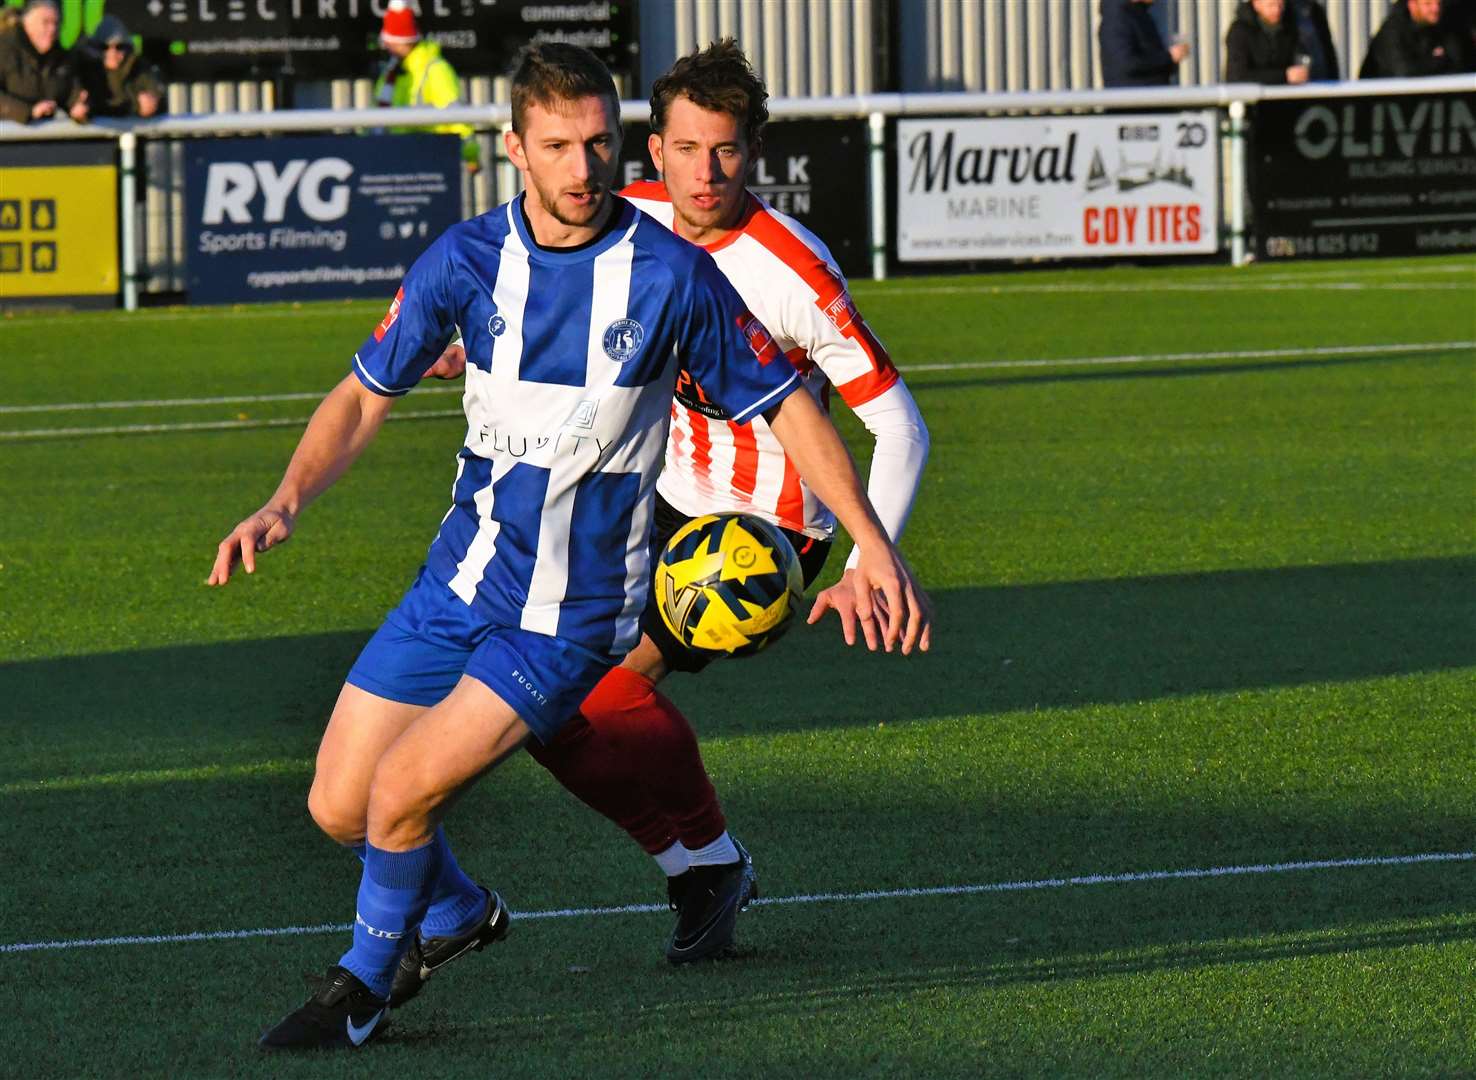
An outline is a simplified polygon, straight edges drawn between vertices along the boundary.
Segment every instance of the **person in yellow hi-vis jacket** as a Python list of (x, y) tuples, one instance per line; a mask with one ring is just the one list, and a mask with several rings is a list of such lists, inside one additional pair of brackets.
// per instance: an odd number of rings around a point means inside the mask
[[(391, 56), (375, 84), (375, 101), (381, 107), (431, 106), (438, 109), (457, 104), (460, 99), (460, 81), (453, 66), (443, 58), (439, 44), (422, 39), (412, 10), (407, 0), (390, 0), (383, 20), (380, 41)], [(480, 168), (479, 151), (470, 126), (462, 124), (435, 125), (431, 130), (437, 133), (455, 134), (461, 136), (461, 156), (469, 172), (476, 173)]]

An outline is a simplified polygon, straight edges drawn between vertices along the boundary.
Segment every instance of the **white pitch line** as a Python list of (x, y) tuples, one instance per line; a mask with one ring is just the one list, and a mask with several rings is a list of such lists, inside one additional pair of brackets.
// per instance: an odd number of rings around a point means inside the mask
[(1360, 292), (1365, 291), (1458, 291), (1476, 294), (1476, 283), (1395, 281), (1381, 282), (1276, 280), (1261, 282), (1159, 282), (1147, 284), (1109, 283), (1088, 284), (1057, 283), (992, 285), (983, 283), (968, 285), (900, 285), (866, 298), (868, 302), (887, 296), (898, 295), (1073, 294), (1275, 292), (1301, 290)]
[[(306, 425), (309, 417), (291, 417), (260, 420), (241, 420), (185, 423), (122, 425), (99, 427), (88, 427), (25, 429), (0, 431), (0, 440), (16, 440), (118, 435), (147, 434), (227, 430), (245, 430), (284, 427), (300, 427)], [(385, 419), (394, 421), (438, 418), (464, 417), (463, 410), (435, 410), (389, 414)]]
[[(169, 308), (149, 308), (126, 313), (112, 312), (88, 312), (63, 315), (29, 315), (0, 318), (0, 329), (7, 325), (37, 325), (62, 322), (74, 323), (79, 319), (101, 319), (120, 317), (129, 322), (155, 322), (192, 321), (233, 316), (245, 319), (335, 317), (361, 319), (372, 300), (365, 300), (362, 307), (336, 309), (327, 305), (277, 310), (224, 308), (185, 310)], [(1287, 273), (1257, 278), (1252, 269), (1250, 281), (1245, 279), (1247, 271), (1242, 269), (1227, 269), (1226, 284), (1235, 288), (1261, 283), (1333, 281), (1356, 277), (1385, 277), (1397, 283), (1399, 279), (1414, 275), (1476, 274), (1476, 266), (1456, 264), (1451, 265), (1402, 267), (1398, 269), (1379, 267), (1348, 268), (1303, 274)], [(858, 278), (850, 283), (854, 290), (900, 291), (908, 287)], [(1071, 286), (1080, 291), (1155, 291), (1155, 287), (1108, 283), (1110, 289), (1099, 286)]]
[[(754, 906), (783, 906), (820, 903), (849, 903), (885, 900), (1051, 890), (1067, 888), (1180, 880), (1196, 880), (1326, 870), (1476, 861), (1476, 851), (1298, 861), (1272, 864), (1255, 864), (1113, 874), (1102, 874), (969, 885), (799, 895), (754, 900)], [(66, 950), (140, 944), (167, 944), (269, 937), (282, 937), (347, 932), (353, 928), (350, 923), (268, 928), (0, 944), (0, 954), (48, 950)], [(521, 920), (577, 918), (668, 912), (667, 904), (632, 904), (619, 906), (571, 908), (514, 913), (513, 918)]]
[(898, 369), (906, 373), (969, 369), (1104, 366), (1175, 362), (1262, 359), (1288, 359), (1359, 355), (1402, 354), (1476, 348), (1476, 341), (1452, 341), (1446, 342), (1308, 347), (1297, 348), (1161, 354), (1135, 354), (1081, 358), (983, 361), (964, 361), (949, 363), (900, 365)]
[[(141, 399), (95, 402), (75, 402), (29, 405), (0, 405), (0, 414), (18, 414), (69, 411), (183, 407), (253, 404), (267, 402), (322, 400), (327, 390), (306, 392), (191, 398)], [(459, 384), (455, 386), (417, 386), (416, 394), (462, 394), (463, 389)]]
[[(6, 317), (0, 321), (0, 329), (9, 324), (32, 325), (61, 322), (73, 323), (80, 319), (99, 319), (119, 316), (128, 323), (187, 321), (235, 316), (245, 319), (257, 320), (265, 318), (308, 318), (329, 317), (352, 318), (363, 322), (372, 300), (361, 301), (363, 307), (336, 309), (329, 307), (316, 307), (309, 309), (269, 310), (250, 310), (227, 308), (208, 308), (194, 310), (146, 309), (129, 312), (108, 311), (79, 313), (63, 316), (34, 316)], [(380, 301), (377, 306), (383, 308), (384, 302)]]
[[(1451, 341), (1252, 350), (991, 361), (962, 361), (951, 363), (898, 365), (902, 373), (995, 368), (1088, 366), (1270, 358), (1289, 359), (1324, 356), (1427, 352), (1476, 347), (1474, 341)], [(120, 426), (0, 430), (0, 439), (8, 439), (186, 431), (243, 429), (284, 426), (305, 423), (305, 419), (279, 419)], [(0, 406), (0, 414), (9, 414), (111, 409), (183, 407), (319, 399), (322, 395), (316, 392), (232, 397), (163, 399), (93, 403), (77, 402), (20, 406)], [(418, 387), (416, 393), (461, 393), (460, 387)], [(450, 411), (401, 414), (397, 417), (458, 415)]]

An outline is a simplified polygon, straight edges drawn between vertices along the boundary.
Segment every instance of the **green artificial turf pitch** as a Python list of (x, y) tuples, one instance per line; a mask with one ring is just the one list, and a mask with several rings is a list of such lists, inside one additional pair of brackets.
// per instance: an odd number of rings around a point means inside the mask
[[(932, 457), (905, 548), (938, 607), (934, 651), (911, 659), (845, 650), (834, 625), (798, 629), (771, 653), (668, 684), (697, 727), (734, 830), (755, 853), (765, 898), (740, 919), (741, 957), (697, 970), (671, 970), (660, 955), (669, 915), (645, 911), (519, 919), (507, 943), (450, 968), (371, 1049), (351, 1058), (263, 1060), (253, 1041), (344, 948), (343, 931), (24, 950), (33, 943), (347, 924), (358, 864), (315, 833), (303, 807), (317, 740), (347, 665), (409, 580), (446, 505), (459, 433), (454, 392), (413, 392), (366, 456), (302, 521), (294, 541), (223, 591), (203, 587), (217, 539), (271, 492), (316, 397), (339, 379), (382, 304), (0, 318), (0, 1015), (0, 1073), (21, 1076), (499, 1076), (1455, 1075), (1476, 1073), (1476, 739), (1476, 262), (1436, 260), (1246, 268), (1107, 269), (857, 283), (856, 299), (898, 359), (933, 431)], [(662, 902), (660, 874), (634, 846), (519, 757), (458, 804), (448, 827), (464, 862), (527, 913)], [(846, 413), (838, 421), (865, 463), (866, 435)], [(1326, 862), (1448, 855), (1435, 861), (1327, 866)], [(1151, 874), (1255, 866), (1256, 873), (1156, 877)]]

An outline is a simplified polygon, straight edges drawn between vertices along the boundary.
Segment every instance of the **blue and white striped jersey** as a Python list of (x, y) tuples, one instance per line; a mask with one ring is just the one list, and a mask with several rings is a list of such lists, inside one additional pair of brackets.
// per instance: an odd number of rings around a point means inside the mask
[(460, 326), (467, 355), (464, 404), (468, 428), (453, 487), (453, 503), (428, 551), (426, 567), (489, 626), (511, 626), (571, 640), (602, 653), (621, 655), (636, 643), (649, 580), (648, 543), (656, 476), (663, 462), (675, 379), (686, 368), (729, 415), (744, 423), (800, 386), (798, 375), (708, 256), (616, 196), (611, 224), (598, 240), (577, 249), (540, 249), (530, 237), (519, 198), (448, 230), (414, 263), (388, 313), (354, 358), (353, 369), (366, 388), (383, 395), (404, 395), (419, 379)]

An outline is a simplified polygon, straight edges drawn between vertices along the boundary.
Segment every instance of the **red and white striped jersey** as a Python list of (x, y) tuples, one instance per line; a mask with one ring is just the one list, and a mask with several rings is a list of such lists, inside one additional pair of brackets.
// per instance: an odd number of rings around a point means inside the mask
[[(778, 212), (751, 193), (739, 226), (706, 249), (825, 409), (832, 385), (852, 409), (872, 400), (898, 382), (899, 374), (887, 352), (856, 309), (844, 279), (823, 242), (793, 218)], [(762, 416), (740, 426), (709, 400), (700, 384), (685, 370), (678, 378), (664, 468), (657, 483), (662, 497), (683, 513), (752, 512), (785, 528), (821, 538), (830, 537), (836, 525), (832, 513), (808, 490)], [(643, 180), (626, 188), (621, 195), (671, 229), (674, 209), (662, 182)]]

